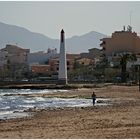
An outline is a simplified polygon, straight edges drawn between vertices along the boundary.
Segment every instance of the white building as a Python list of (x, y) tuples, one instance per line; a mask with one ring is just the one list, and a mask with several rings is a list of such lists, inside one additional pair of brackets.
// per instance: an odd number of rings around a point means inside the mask
[(134, 65), (139, 65), (140, 67), (140, 56), (139, 58), (138, 56), (136, 61), (128, 61), (127, 64), (127, 68), (131, 68), (133, 64)]
[(57, 51), (57, 49), (51, 49), (49, 48), (47, 52), (41, 51), (33, 53), (30, 53), (28, 57), (28, 62), (30, 65), (33, 64), (43, 64), (47, 62), (50, 58), (54, 58), (58, 56)]

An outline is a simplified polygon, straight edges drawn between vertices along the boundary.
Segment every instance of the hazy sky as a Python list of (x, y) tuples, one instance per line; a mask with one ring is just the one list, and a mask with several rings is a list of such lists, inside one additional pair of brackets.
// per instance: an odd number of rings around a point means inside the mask
[(0, 22), (5, 22), (3, 23), (11, 24), (24, 27), (34, 32), (42, 33), (47, 36), (51, 38), (59, 38), (59, 33), (62, 28), (64, 28), (67, 37), (70, 37), (74, 35), (81, 35), (91, 31), (97, 31), (109, 35), (116, 30), (122, 30), (123, 25), (127, 25), (130, 24), (130, 11), (131, 13), (131, 21), (133, 29), (140, 34), (140, 1), (133, 2), (133, 1), (124, 2), (120, 1), (117, 2), (113, 1), (106, 2), (104, 1), (91, 1), (87, 2), (81, 1), (83, 2), (77, 1), (79, 2), (73, 1), (69, 2), (65, 1), (62, 2), (58, 1), (53, 1), (51, 2), (47, 1), (39, 2), (41, 1), (29, 2), (28, 1), (22, 2), (18, 1), (16, 2), (0, 1)]

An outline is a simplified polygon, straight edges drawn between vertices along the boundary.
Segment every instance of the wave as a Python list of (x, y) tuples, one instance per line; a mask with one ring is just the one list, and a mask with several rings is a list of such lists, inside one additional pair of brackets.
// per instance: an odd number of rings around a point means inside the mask
[(16, 95), (19, 94), (17, 95), (21, 94), (19, 95), (30, 94), (38, 94), (47, 93), (45, 94), (49, 93), (54, 94), (52, 93), (61, 92), (66, 92), (69, 90), (55, 90), (47, 89), (41, 90), (27, 89), (0, 89), (0, 96), (8, 95), (6, 96), (16, 94)]
[(14, 113), (13, 111), (6, 111), (4, 112), (0, 112), (0, 119), (2, 120), (16, 118), (20, 118), (24, 117), (31, 116), (31, 114), (26, 112), (18, 112)]

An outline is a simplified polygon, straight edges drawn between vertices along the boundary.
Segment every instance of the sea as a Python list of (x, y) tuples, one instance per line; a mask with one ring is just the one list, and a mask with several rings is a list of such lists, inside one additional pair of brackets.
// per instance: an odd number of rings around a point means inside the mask
[[(52, 98), (33, 96), (25, 96), (28, 94), (40, 94), (45, 93), (45, 94), (49, 93), (54, 94), (62, 92), (66, 92), (69, 90), (58, 90), (46, 89), (42, 90), (24, 89), (0, 89), (0, 120), (2, 120), (14, 118), (19, 118), (23, 117), (30, 116), (33, 114), (25, 111), (33, 108), (40, 109), (51, 108), (76, 107), (85, 107), (92, 106), (92, 101), (91, 99), (75, 98)], [(101, 99), (97, 99), (95, 105), (107, 105), (104, 103), (98, 103), (97, 101)]]

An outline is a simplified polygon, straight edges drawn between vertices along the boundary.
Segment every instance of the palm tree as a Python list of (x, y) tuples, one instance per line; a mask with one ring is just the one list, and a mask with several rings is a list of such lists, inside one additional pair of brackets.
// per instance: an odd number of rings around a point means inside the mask
[(122, 83), (126, 82), (127, 78), (127, 74), (126, 70), (127, 62), (129, 61), (133, 61), (133, 62), (137, 60), (136, 55), (134, 54), (123, 54), (121, 57), (120, 63), (121, 67), (121, 82), (124, 82)]

